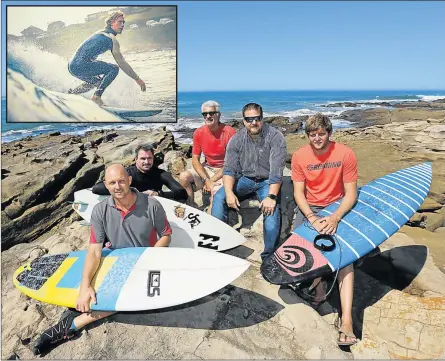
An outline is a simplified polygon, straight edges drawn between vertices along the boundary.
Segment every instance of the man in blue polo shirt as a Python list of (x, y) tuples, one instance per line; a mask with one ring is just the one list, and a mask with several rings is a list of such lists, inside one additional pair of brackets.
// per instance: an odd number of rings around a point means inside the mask
[(61, 341), (73, 337), (79, 329), (95, 321), (113, 314), (113, 312), (90, 311), (90, 302), (96, 303), (96, 295), (91, 283), (100, 263), (103, 245), (106, 240), (111, 248), (144, 247), (152, 246), (157, 247), (168, 247), (172, 231), (164, 210), (159, 201), (130, 187), (131, 179), (124, 167), (118, 163), (108, 166), (105, 173), (105, 184), (111, 196), (94, 207), (91, 219), (91, 231), (90, 242), (83, 272), (77, 304), (76, 311), (70, 309), (66, 310), (57, 324), (44, 331), (32, 349), (35, 355), (45, 352)]

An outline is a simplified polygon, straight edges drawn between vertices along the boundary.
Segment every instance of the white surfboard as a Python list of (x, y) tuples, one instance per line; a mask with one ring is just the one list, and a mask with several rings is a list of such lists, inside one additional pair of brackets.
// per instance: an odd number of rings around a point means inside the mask
[[(179, 305), (201, 298), (219, 290), (237, 278), (249, 268), (249, 262), (233, 256), (207, 250), (196, 250), (180, 248), (147, 247), (133, 247), (113, 250), (103, 249), (100, 266), (92, 282), (96, 292), (97, 304), (91, 304), (91, 310), (114, 311), (134, 311), (156, 309)], [(27, 263), (19, 268), (15, 273), (13, 279), (15, 286), (22, 292), (32, 298), (49, 303), (67, 307), (75, 307), (87, 251), (82, 250), (63, 254), (44, 256)]]
[[(238, 246), (246, 241), (245, 237), (227, 224), (208, 214), (193, 207), (168, 199), (161, 197), (154, 197), (161, 203), (166, 213), (167, 218), (173, 230), (170, 247), (193, 248), (203, 248), (218, 251), (224, 251)], [(103, 196), (94, 194), (88, 188), (74, 193), (74, 199), (73, 208), (86, 222), (90, 222), (92, 211), (95, 205), (110, 196)]]

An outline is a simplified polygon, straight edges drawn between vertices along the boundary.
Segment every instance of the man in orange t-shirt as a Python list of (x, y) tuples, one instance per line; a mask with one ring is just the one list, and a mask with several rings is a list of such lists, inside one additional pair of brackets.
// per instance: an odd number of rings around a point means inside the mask
[[(192, 168), (181, 173), (179, 179), (181, 185), (186, 189), (188, 196), (187, 203), (191, 205), (196, 206), (194, 202), (194, 191), (202, 189), (204, 194), (210, 194), (210, 199), (209, 214), (211, 209), (213, 196), (222, 186), (222, 182), (224, 159), (227, 145), (231, 137), (236, 133), (235, 129), (230, 126), (220, 122), (220, 104), (214, 101), (207, 101), (201, 105), (202, 115), (206, 124), (195, 130), (193, 137), (192, 162)], [(205, 161), (201, 163), (201, 155), (204, 155)]]
[[(320, 234), (335, 234), (339, 221), (355, 204), (357, 197), (357, 161), (352, 149), (342, 144), (329, 140), (332, 133), (332, 124), (328, 117), (318, 112), (306, 120), (305, 131), (308, 138), (309, 144), (295, 151), (292, 158), (292, 178), (294, 185), (294, 197), (297, 205), (295, 220), (293, 224), (294, 229), (307, 219)], [(349, 346), (356, 343), (357, 339), (353, 333), (352, 320), (352, 312), (354, 269), (352, 264), (340, 270), (338, 274), (338, 279), (342, 312), (338, 343), (342, 346)], [(314, 281), (316, 296), (316, 301), (320, 302), (324, 299), (326, 291), (326, 283), (319, 278)], [(318, 217), (317, 213), (330, 204), (337, 201), (343, 197), (340, 205), (334, 213), (326, 217)]]

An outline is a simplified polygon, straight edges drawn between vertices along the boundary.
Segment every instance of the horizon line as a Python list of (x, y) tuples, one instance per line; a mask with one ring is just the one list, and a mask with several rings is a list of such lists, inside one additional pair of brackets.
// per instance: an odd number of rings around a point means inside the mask
[(224, 89), (220, 90), (216, 89), (204, 89), (182, 90), (178, 90), (178, 94), (180, 92), (234, 92), (257, 91), (438, 91), (445, 92), (445, 88), (441, 89), (437, 88), (417, 88), (419, 89), (411, 88), (364, 88), (360, 89), (346, 88), (316, 88), (312, 89), (240, 89), (230, 90)]
[[(339, 89), (329, 88), (327, 89), (249, 89), (227, 90), (212, 90), (208, 89), (200, 90), (178, 90), (177, 93), (187, 93), (210, 92), (269, 92), (273, 91), (280, 92), (289, 92), (293, 91), (304, 92), (332, 91), (349, 91), (353, 92), (368, 91), (406, 91), (412, 92), (429, 91), (444, 92), (445, 96), (445, 89), (405, 89), (401, 88), (399, 89), (395, 88), (381, 89), (374, 88), (366, 89)], [(6, 95), (1, 94), (1, 99), (6, 99)]]

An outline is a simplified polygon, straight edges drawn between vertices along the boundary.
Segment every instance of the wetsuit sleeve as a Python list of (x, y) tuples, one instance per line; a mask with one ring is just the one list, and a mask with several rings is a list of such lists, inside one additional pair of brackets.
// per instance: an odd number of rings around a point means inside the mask
[(185, 202), (188, 196), (186, 190), (172, 177), (171, 173), (165, 171), (163, 172), (162, 172), (160, 177), (161, 179), (162, 184), (166, 186), (171, 190), (169, 191), (161, 191), (161, 196), (169, 199), (173, 199), (180, 202)]
[(135, 80), (139, 79), (139, 77), (129, 64), (127, 63), (122, 54), (120, 50), (120, 45), (115, 36), (111, 36), (112, 42), (113, 42), (112, 53), (116, 61), (119, 66), (127, 75)]
[(102, 195), (110, 195), (110, 194), (103, 181), (102, 181), (93, 186), (92, 191), (93, 194)]

